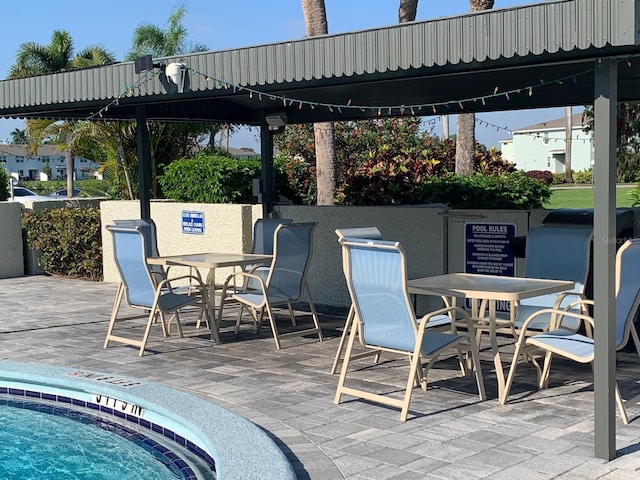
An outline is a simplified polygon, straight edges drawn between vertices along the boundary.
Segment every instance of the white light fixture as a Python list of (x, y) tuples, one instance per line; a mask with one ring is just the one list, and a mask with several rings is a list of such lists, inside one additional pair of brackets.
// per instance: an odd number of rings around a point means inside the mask
[(178, 93), (183, 93), (184, 87), (185, 77), (186, 65), (182, 63), (171, 63), (166, 66), (165, 70), (165, 74), (170, 83), (176, 85), (178, 89)]
[(288, 122), (288, 117), (286, 112), (277, 112), (279, 113), (268, 114), (266, 117), (266, 121), (270, 128), (277, 129), (286, 126)]

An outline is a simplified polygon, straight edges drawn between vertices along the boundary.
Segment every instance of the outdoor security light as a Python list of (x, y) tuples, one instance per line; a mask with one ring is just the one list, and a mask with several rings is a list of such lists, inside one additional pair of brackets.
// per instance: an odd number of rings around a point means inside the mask
[(270, 128), (277, 129), (286, 126), (288, 122), (288, 117), (286, 112), (277, 112), (279, 113), (268, 114), (266, 117), (266, 121)]
[(178, 88), (178, 93), (183, 93), (184, 87), (185, 77), (186, 65), (182, 63), (171, 63), (166, 66), (165, 70), (165, 74), (170, 83), (175, 84)]

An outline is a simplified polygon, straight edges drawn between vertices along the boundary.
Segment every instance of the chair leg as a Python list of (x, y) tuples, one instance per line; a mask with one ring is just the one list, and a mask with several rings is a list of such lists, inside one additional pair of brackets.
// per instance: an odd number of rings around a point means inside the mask
[[(157, 313), (155, 303), (153, 310), (150, 312), (141, 343), (138, 356), (143, 356), (145, 348), (147, 342), (151, 327), (154, 321), (154, 319)], [(166, 333), (166, 328), (165, 323), (163, 318), (161, 318), (161, 322), (163, 327), (163, 333)]]
[(619, 387), (617, 381), (615, 384), (615, 392), (616, 402), (619, 409), (622, 420), (626, 426), (629, 422), (627, 414), (620, 392)]
[(514, 352), (510, 369), (506, 380), (502, 398), (499, 398), (499, 403), (503, 405), (506, 403), (519, 361), (520, 356), (524, 347), (524, 343), (527, 339), (521, 338), (516, 342), (516, 347)]
[(311, 311), (314, 324), (315, 328), (317, 331), (319, 337), (319, 341), (323, 341), (323, 336), (318, 317), (312, 297), (308, 284), (305, 283), (305, 287), (309, 306)]
[(351, 324), (355, 317), (355, 308), (351, 305), (340, 340), (338, 347), (331, 369), (330, 373), (331, 375), (335, 374), (339, 362), (345, 345), (345, 340), (346, 340), (350, 330)]
[(124, 293), (124, 287), (123, 283), (120, 283), (113, 306), (109, 324), (103, 348), (107, 348), (116, 322), (117, 314), (119, 310)]
[[(414, 381), (416, 377), (419, 363), (420, 363), (420, 354), (419, 350), (412, 355), (409, 376), (401, 409), (400, 417), (400, 421), (405, 422), (407, 418), (413, 389)], [(426, 374), (423, 372), (422, 377), (423, 389), (426, 389)], [(434, 360), (430, 360), (430, 363)]]
[(631, 322), (631, 324), (630, 329), (632, 338), (637, 352), (640, 357), (640, 338), (639, 336), (634, 322)]
[(293, 327), (297, 326), (297, 325), (294, 313), (292, 306), (290, 302), (287, 302), (287, 305), (291, 321)]
[(469, 341), (475, 375), (480, 399), (484, 401), (486, 399), (486, 395), (483, 377), (481, 366), (478, 346), (470, 335)]
[(342, 395), (348, 369), (351, 358), (351, 354), (353, 349), (354, 342), (358, 332), (357, 322), (353, 321), (351, 324), (350, 332), (340, 374), (338, 382), (334, 399), (334, 404), (339, 404), (341, 400)]
[[(277, 350), (280, 350), (281, 348), (277, 327), (270, 304), (269, 304), (267, 300), (265, 308), (263, 306), (263, 313), (266, 306), (266, 309), (270, 324)], [(262, 320), (262, 312), (260, 317)]]

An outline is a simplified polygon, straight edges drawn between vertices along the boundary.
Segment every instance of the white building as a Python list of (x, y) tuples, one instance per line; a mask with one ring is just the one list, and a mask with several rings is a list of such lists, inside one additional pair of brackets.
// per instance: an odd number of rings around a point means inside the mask
[[(44, 166), (48, 163), (51, 170), (51, 176), (50, 180), (62, 180), (67, 178), (66, 166), (64, 152), (60, 151), (55, 145), (45, 145), (39, 146), (36, 156), (27, 154), (25, 147), (21, 145), (16, 145), (0, 144), (0, 165), (2, 165), (10, 176), (12, 175), (19, 180), (38, 180), (45, 179), (42, 174)], [(74, 165), (74, 179), (95, 178), (98, 165), (92, 161), (82, 157), (76, 157)]]
[[(500, 141), (503, 158), (515, 164), (517, 169), (524, 171), (539, 170), (545, 170), (554, 173), (564, 173), (566, 145), (565, 140), (566, 118), (563, 117), (513, 131), (511, 139)], [(594, 159), (593, 142), (592, 133), (585, 133), (583, 129), (586, 123), (581, 112), (572, 116), (571, 169), (575, 171), (584, 171), (592, 168)]]

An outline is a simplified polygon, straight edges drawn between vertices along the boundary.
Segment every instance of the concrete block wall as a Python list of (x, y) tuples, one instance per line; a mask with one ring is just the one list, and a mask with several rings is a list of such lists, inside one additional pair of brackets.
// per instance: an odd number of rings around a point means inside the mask
[(0, 278), (8, 278), (24, 276), (24, 259), (23, 242), (21, 226), (22, 207), (20, 203), (16, 202), (0, 202)]

